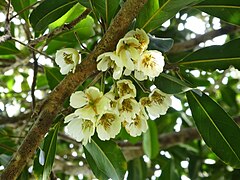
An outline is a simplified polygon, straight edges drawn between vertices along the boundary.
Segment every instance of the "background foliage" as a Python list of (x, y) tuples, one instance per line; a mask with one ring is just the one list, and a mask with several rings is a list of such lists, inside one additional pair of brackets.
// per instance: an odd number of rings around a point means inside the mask
[[(240, 176), (240, 147), (239, 113), (240, 65), (240, 42), (239, 35), (240, 15), (239, 10), (240, 2), (235, 0), (184, 0), (149, 0), (129, 27), (129, 29), (142, 28), (151, 35), (150, 49), (156, 49), (164, 53), (166, 63), (164, 72), (154, 82), (146, 81), (141, 84), (147, 89), (154, 85), (165, 92), (174, 95), (173, 104), (166, 115), (149, 122), (149, 130), (141, 136), (136, 138), (130, 137), (123, 129), (116, 139), (103, 142), (94, 137), (92, 143), (84, 147), (66, 135), (64, 130), (63, 117), (73, 111), (67, 106), (70, 102), (66, 101), (61, 111), (54, 120), (51, 128), (36, 152), (33, 161), (29, 162), (18, 179), (53, 179), (57, 177), (61, 179), (91, 179), (95, 177), (102, 179), (164, 179), (235, 179)], [(44, 0), (40, 1), (32, 0), (13, 0), (0, 2), (0, 106), (0, 170), (3, 171), (11, 157), (23, 140), (34, 122), (30, 118), (33, 111), (47, 96), (65, 77), (60, 74), (58, 66), (53, 62), (56, 51), (62, 48), (71, 47), (78, 49), (84, 59), (92, 50), (105, 33), (114, 17), (125, 2), (118, 0)], [(83, 90), (94, 82), (96, 86), (100, 87), (100, 81), (96, 80), (97, 75), (88, 78), (78, 89)], [(112, 78), (108, 77), (106, 81), (106, 90), (110, 88)], [(144, 95), (142, 89), (138, 86), (138, 99)], [(85, 14), (84, 19), (75, 19)]]

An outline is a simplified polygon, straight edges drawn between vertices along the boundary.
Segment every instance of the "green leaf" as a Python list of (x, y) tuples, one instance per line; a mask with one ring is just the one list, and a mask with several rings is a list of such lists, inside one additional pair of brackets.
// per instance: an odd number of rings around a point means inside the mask
[(63, 0), (59, 1), (51, 0), (45, 0), (38, 6), (34, 9), (30, 15), (29, 19), (32, 26), (35, 31), (43, 31), (48, 25), (56, 20), (62, 16), (77, 3), (77, 0)]
[(55, 159), (56, 146), (57, 142), (57, 136), (59, 128), (61, 123), (60, 122), (55, 125), (55, 126), (48, 134), (44, 140), (43, 150), (45, 155), (45, 160), (43, 170), (43, 180), (47, 180), (51, 172), (53, 163)]
[(229, 66), (233, 66), (236, 68), (240, 69), (240, 45), (239, 47), (240, 42), (240, 38), (231, 41), (221, 46), (214, 46), (203, 48), (199, 50), (194, 52), (188, 56), (186, 56), (183, 60), (179, 62), (179, 65), (184, 67), (191, 68), (196, 68), (204, 70), (214, 70), (219, 69), (223, 70), (229, 68)]
[(127, 164), (123, 155), (119, 147), (112, 141), (101, 141), (97, 138), (93, 138), (90, 143), (88, 143), (85, 147), (85, 151), (89, 152), (85, 156), (90, 155), (91, 157), (86, 159), (88, 160), (92, 160), (95, 162), (89, 162), (89, 165), (95, 164), (93, 168), (92, 166), (91, 168), (96, 177), (99, 178), (98, 175), (101, 174), (105, 174), (102, 176), (106, 176), (109, 178), (116, 180), (122, 180), (124, 177), (125, 173), (127, 169)]
[[(29, 6), (30, 5), (30, 1), (28, 0), (14, 0), (12, 1), (11, 2), (12, 6), (13, 5), (15, 11), (18, 13), (24, 9), (25, 8)], [(28, 21), (29, 10), (25, 10), (19, 14), (25, 21)]]
[(162, 73), (155, 79), (155, 83), (154, 83), (157, 87), (158, 88), (164, 92), (170, 94), (175, 94), (185, 92), (191, 89), (192, 87), (191, 85), (185, 82), (184, 81), (172, 76)]
[(1, 43), (0, 44), (0, 55), (5, 55), (16, 54), (20, 52), (15, 46), (14, 42), (9, 40)]
[(195, 6), (194, 7), (211, 15), (219, 18), (223, 20), (232, 24), (239, 25), (240, 25), (240, 1), (234, 0), (207, 0)]
[(155, 0), (148, 0), (148, 1), (140, 12), (137, 18), (136, 25), (136, 27), (141, 28), (142, 28), (147, 32), (151, 32), (162, 24), (169, 19), (173, 17), (176, 13), (182, 9), (200, 2), (203, 0), (184, 0), (186, 1), (178, 0), (159, 0), (161, 1)]
[(239, 147), (240, 137), (240, 130), (238, 126), (224, 110), (215, 102), (209, 97), (203, 93), (201, 96), (191, 91), (187, 93), (187, 97), (192, 114), (196, 125), (203, 139), (213, 152), (221, 159), (227, 164), (235, 168), (240, 168), (240, 151)]
[(88, 8), (92, 8), (93, 10), (98, 12), (105, 22), (107, 26), (109, 26), (119, 7), (120, 0), (87, 0), (79, 0), (79, 3)]
[(177, 180), (181, 179), (175, 168), (175, 165), (173, 160), (169, 160), (167, 164), (163, 167), (161, 176), (157, 179), (161, 179), (166, 180), (164, 179), (168, 180), (166, 179), (173, 180)]
[(45, 67), (45, 73), (47, 78), (48, 84), (51, 90), (52, 90), (62, 81), (64, 77), (60, 72), (59, 68), (54, 67), (54, 68), (49, 67)]
[(81, 5), (81, 4), (78, 3), (76, 4), (66, 13), (60, 18), (53, 22), (54, 23), (49, 24), (49, 29), (54, 29), (61, 26), (65, 23), (69, 23), (82, 14), (86, 8)]
[(137, 158), (128, 162), (128, 179), (131, 180), (139, 180), (146, 179), (147, 172), (147, 168), (146, 164), (143, 159), (144, 158), (141, 157)]
[(151, 36), (149, 36), (150, 42), (148, 48), (150, 50), (157, 50), (162, 52), (166, 52), (170, 50), (172, 48), (174, 40), (173, 42), (173, 39), (169, 38), (159, 38)]
[(159, 150), (158, 133), (156, 125), (154, 121), (148, 121), (148, 127), (149, 127), (146, 133), (143, 134), (143, 149), (145, 154), (151, 159), (153, 159), (158, 155), (159, 151)]

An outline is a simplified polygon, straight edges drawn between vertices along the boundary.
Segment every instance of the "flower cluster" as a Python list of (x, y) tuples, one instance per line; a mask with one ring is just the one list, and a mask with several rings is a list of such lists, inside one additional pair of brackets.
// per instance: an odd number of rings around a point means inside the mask
[(154, 50), (147, 50), (149, 42), (149, 38), (143, 29), (130, 30), (122, 39), (120, 39), (116, 47), (116, 51), (112, 52), (107, 52), (100, 55), (97, 59), (98, 64), (97, 65), (97, 69), (101, 71), (105, 71), (109, 69), (109, 68), (113, 69), (113, 79), (118, 80), (123, 74), (126, 76), (130, 75), (133, 71), (136, 79), (140, 81), (144, 80), (148, 78), (152, 80), (156, 77), (163, 71), (164, 64), (164, 58), (161, 52)]
[[(148, 97), (142, 97), (138, 102), (136, 99), (137, 93), (136, 88), (131, 80), (125, 79), (119, 80), (123, 75), (127, 76), (133, 73), (136, 79), (140, 81), (148, 79), (152, 80), (160, 74), (163, 70), (164, 62), (164, 58), (160, 52), (156, 50), (147, 50), (149, 42), (149, 38), (145, 31), (140, 29), (130, 31), (121, 39), (119, 41), (114, 52), (106, 52), (97, 57), (97, 70), (106, 71), (111, 68), (113, 72), (113, 78), (118, 81), (114, 83), (111, 90), (105, 94), (97, 88), (92, 86), (84, 91), (77, 91), (70, 96), (70, 105), (77, 110), (65, 117), (66, 128), (66, 132), (72, 137), (85, 145), (90, 141), (95, 132), (101, 140), (108, 140), (115, 137), (120, 131), (123, 126), (131, 136), (138, 136), (147, 131), (148, 127), (147, 121), (149, 118), (153, 120), (165, 114), (171, 104), (171, 100), (170, 95), (164, 93), (156, 88), (150, 92)], [(61, 74), (66, 74), (71, 71), (74, 73), (77, 64), (81, 62), (81, 57), (76, 49), (66, 48), (58, 51), (57, 50), (55, 62), (59, 65)]]
[(155, 89), (150, 93), (148, 97), (144, 97), (139, 100), (139, 102), (135, 99), (136, 95), (136, 89), (131, 80), (122, 79), (124, 80), (118, 80), (115, 87), (105, 94), (99, 91), (99, 89), (95, 87), (90, 87), (84, 91), (78, 91), (72, 94), (70, 98), (70, 105), (74, 108), (76, 108), (75, 112), (65, 117), (65, 123), (69, 123), (66, 127), (66, 131), (69, 135), (85, 145), (91, 140), (91, 137), (96, 131), (98, 136), (101, 140), (108, 140), (115, 137), (120, 131), (122, 125), (130, 135), (135, 137), (140, 135), (148, 129), (147, 121), (149, 117), (155, 119), (161, 115), (165, 114), (171, 103), (170, 95), (163, 93), (159, 89)]

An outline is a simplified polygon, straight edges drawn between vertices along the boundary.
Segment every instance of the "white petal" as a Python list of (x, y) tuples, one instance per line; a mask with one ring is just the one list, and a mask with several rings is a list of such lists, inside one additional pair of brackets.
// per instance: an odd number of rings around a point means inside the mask
[(95, 87), (92, 86), (88, 88), (85, 92), (86, 95), (89, 100), (89, 101), (93, 101), (93, 102), (99, 98), (101, 98), (103, 95), (103, 93), (99, 91), (99, 89)]
[(60, 73), (64, 75), (68, 74), (71, 70), (72, 70), (73, 66), (72, 64), (69, 65), (65, 64), (64, 66), (60, 66)]
[(105, 112), (106, 110), (110, 109), (110, 101), (107, 97), (103, 96), (97, 104), (96, 103), (97, 114), (101, 114)]
[(116, 66), (114, 69), (113, 74), (113, 78), (116, 80), (120, 79), (120, 78), (122, 75), (122, 70), (124, 70), (120, 67)]
[(77, 115), (73, 113), (70, 114), (64, 118), (64, 123), (67, 123), (79, 117), (77, 116), (79, 115)]
[(144, 75), (143, 72), (135, 70), (134, 72), (134, 76), (137, 80), (142, 81), (147, 79), (147, 76)]
[(88, 103), (88, 100), (85, 94), (83, 94), (85, 93), (81, 91), (77, 91), (71, 95), (70, 100), (70, 106), (72, 106), (74, 108), (78, 108), (82, 107)]
[(109, 65), (110, 61), (105, 59), (105, 58), (101, 60), (97, 65), (97, 69), (100, 71), (106, 71), (109, 67)]
[(95, 112), (91, 106), (87, 105), (88, 106), (85, 106), (82, 108), (76, 110), (75, 113), (80, 117), (84, 119), (88, 119), (94, 122), (95, 122), (95, 117), (96, 113)]
[(82, 125), (82, 120), (83, 119), (79, 118), (77, 119), (76, 119), (72, 121), (70, 121), (70, 122), (66, 127), (66, 133), (70, 135), (71, 137), (75, 139), (79, 142), (82, 141), (83, 137), (84, 139), (84, 136), (81, 129)]

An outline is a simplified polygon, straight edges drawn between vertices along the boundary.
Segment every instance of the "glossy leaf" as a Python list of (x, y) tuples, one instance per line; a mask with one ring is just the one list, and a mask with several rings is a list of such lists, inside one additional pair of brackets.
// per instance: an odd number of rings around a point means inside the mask
[(236, 0), (205, 0), (205, 1), (195, 6), (194, 7), (211, 15), (219, 18), (223, 20), (232, 24), (239, 25), (240, 25), (240, 5), (240, 1)]
[(85, 154), (91, 155), (91, 158), (87, 158), (88, 160), (92, 160), (95, 162), (90, 162), (89, 165), (94, 164), (96, 165), (90, 169), (94, 170), (93, 171), (96, 177), (99, 178), (98, 176), (100, 171), (106, 176), (109, 178), (118, 180), (122, 180), (127, 169), (127, 164), (123, 155), (121, 151), (117, 145), (114, 142), (110, 141), (101, 141), (97, 138), (93, 138), (90, 143), (89, 143), (85, 146), (85, 150), (89, 153)]
[(179, 65), (188, 68), (195, 68), (205, 70), (214, 70), (219, 69), (223, 70), (229, 68), (229, 66), (233, 66), (236, 68), (240, 69), (240, 48), (239, 43), (240, 45), (240, 39), (235, 39), (221, 46), (214, 46), (203, 48), (199, 50), (194, 52), (188, 56), (186, 56), (183, 60), (179, 62)]
[(191, 91), (187, 93), (187, 97), (192, 114), (196, 125), (202, 137), (206, 143), (215, 154), (227, 164), (231, 166), (236, 168), (240, 168), (240, 151), (239, 147), (240, 137), (240, 131), (239, 127), (225, 111), (215, 102), (208, 96), (203, 93), (201, 96)]
[(104, 20), (107, 26), (111, 23), (111, 21), (115, 15), (119, 7), (120, 0), (95, 0), (91, 1), (87, 0), (79, 0), (79, 3), (88, 8), (92, 8), (95, 12), (96, 10)]
[(32, 26), (35, 31), (41, 31), (45, 29), (48, 25), (56, 20), (62, 16), (69, 10), (77, 3), (77, 0), (63, 0), (59, 1), (51, 0), (45, 0), (38, 6), (34, 9), (30, 15), (30, 17), (29, 19)]
[(138, 158), (132, 160), (128, 162), (128, 179), (131, 180), (137, 180), (146, 179), (147, 171), (146, 163), (144, 161), (142, 157)]
[(155, 79), (155, 83), (154, 83), (157, 87), (158, 88), (164, 92), (170, 94), (175, 94), (185, 92), (191, 89), (191, 85), (173, 76), (172, 76), (162, 73)]
[(57, 137), (58, 131), (60, 127), (61, 123), (57, 123), (54, 127), (54, 128), (50, 130), (44, 140), (43, 147), (43, 148), (38, 150), (34, 160), (33, 171), (34, 171), (34, 175), (40, 179), (45, 180), (47, 180), (51, 172), (53, 163), (55, 159), (55, 155), (57, 142)]
[(43, 149), (45, 156), (45, 160), (43, 172), (43, 180), (47, 180), (51, 172), (54, 160), (55, 160), (55, 156), (57, 140), (57, 136), (59, 128), (61, 123), (57, 123), (54, 128), (49, 132), (44, 141)]
[(18, 13), (20, 13), (19, 14), (24, 20), (28, 21), (29, 10), (25, 10), (22, 12), (19, 11), (21, 11), (30, 5), (30, 0), (14, 0), (12, 1), (11, 2), (12, 6), (13, 4), (14, 10)]
[(173, 17), (176, 13), (182, 9), (200, 2), (203, 0), (187, 0), (183, 1), (179, 0), (160, 0), (162, 1), (154, 0), (149, 0), (140, 12), (136, 22), (136, 27), (141, 28), (143, 28), (146, 32), (150, 32), (158, 27), (166, 21)]
[(159, 38), (151, 36), (149, 36), (150, 42), (148, 48), (150, 50), (157, 50), (161, 52), (166, 52), (170, 50), (173, 45), (173, 41), (174, 43), (173, 39), (169, 38)]
[(145, 154), (151, 159), (155, 158), (158, 155), (159, 151), (159, 150), (158, 133), (156, 125), (154, 121), (148, 121), (148, 127), (149, 127), (146, 133), (143, 134), (143, 149)]
[(60, 72), (59, 68), (55, 68), (55, 67), (53, 68), (49, 67), (45, 67), (45, 72), (48, 83), (49, 86), (52, 91), (60, 82), (61, 82), (64, 77)]
[(175, 165), (173, 160), (169, 160), (167, 164), (163, 167), (161, 177), (160, 175), (159, 180), (161, 179), (168, 180), (166, 179), (173, 180), (177, 180), (181, 179), (175, 168)]
[(13, 42), (14, 41), (6, 41), (1, 43), (0, 44), (0, 55), (5, 55), (16, 54), (20, 52), (15, 46)]

